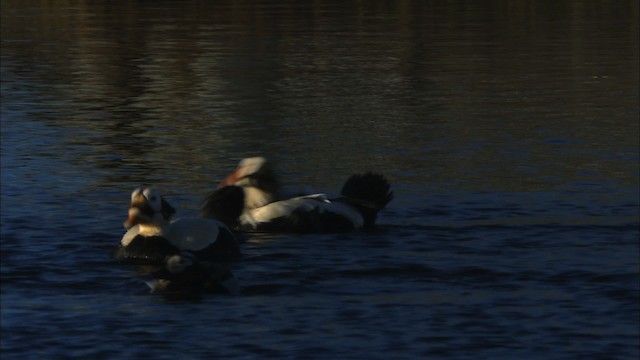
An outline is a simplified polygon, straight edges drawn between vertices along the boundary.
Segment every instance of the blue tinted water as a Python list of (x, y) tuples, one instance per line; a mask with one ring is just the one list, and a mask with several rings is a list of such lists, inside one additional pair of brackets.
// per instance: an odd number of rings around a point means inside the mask
[[(15, 358), (444, 358), (634, 359), (639, 356), (640, 288), (638, 130), (638, 5), (632, 1), (541, 4), (382, 2), (315, 5), (223, 2), (84, 3), (3, 1), (1, 15), (1, 155), (2, 358)], [(316, 189), (335, 193), (351, 173), (373, 170), (387, 174), (397, 197), (380, 215), (376, 232), (329, 235), (249, 234), (243, 245), (244, 258), (230, 266), (244, 288), (241, 296), (206, 296), (197, 302), (173, 302), (148, 292), (144, 277), (110, 257), (121, 237), (130, 193), (140, 183), (153, 183), (184, 216), (195, 215), (200, 198), (233, 169), (238, 159), (259, 154), (275, 159), (286, 184), (310, 184)]]

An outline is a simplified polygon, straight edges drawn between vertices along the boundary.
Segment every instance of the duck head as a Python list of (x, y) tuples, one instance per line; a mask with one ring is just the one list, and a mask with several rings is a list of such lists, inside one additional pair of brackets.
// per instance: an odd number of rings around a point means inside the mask
[(194, 254), (188, 251), (184, 251), (180, 253), (170, 256), (166, 258), (164, 267), (152, 273), (154, 279), (145, 283), (149, 286), (151, 293), (171, 290), (178, 293), (183, 292), (187, 295), (191, 296), (195, 295), (195, 286), (194, 282), (198, 276), (194, 276), (196, 258)]
[(169, 300), (197, 300), (202, 292), (236, 294), (240, 294), (240, 288), (235, 277), (225, 265), (204, 261), (200, 261), (193, 252), (186, 250), (166, 258), (164, 266), (151, 274), (153, 280), (146, 282), (152, 292), (162, 292)]
[(123, 226), (127, 229), (139, 224), (148, 225), (159, 225), (163, 223), (168, 223), (171, 218), (176, 212), (174, 208), (165, 200), (160, 195), (156, 190), (151, 187), (141, 187), (134, 190), (131, 195), (131, 201), (128, 212), (128, 217)]
[(245, 208), (250, 209), (265, 205), (276, 200), (278, 188), (278, 181), (276, 175), (267, 159), (263, 157), (246, 158), (240, 161), (237, 168), (226, 178), (219, 184), (218, 188), (229, 186), (238, 186), (243, 188), (245, 192)]
[(196, 263), (196, 256), (192, 252), (188, 251), (182, 251), (181, 253), (169, 257), (166, 261), (166, 267), (170, 274), (176, 274), (181, 273), (192, 266)]
[(232, 185), (244, 187), (255, 187), (275, 192), (277, 185), (277, 181), (276, 176), (269, 162), (263, 157), (253, 157), (249, 158), (246, 158), (240, 161), (236, 169), (226, 178), (220, 183), (219, 187), (223, 187), (228, 185)]

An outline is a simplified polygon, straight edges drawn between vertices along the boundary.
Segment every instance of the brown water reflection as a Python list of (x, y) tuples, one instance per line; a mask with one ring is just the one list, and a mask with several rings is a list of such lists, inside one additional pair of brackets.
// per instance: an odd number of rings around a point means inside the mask
[(112, 173), (101, 181), (161, 180), (208, 186), (240, 157), (261, 153), (280, 159), (283, 171), (322, 186), (333, 186), (354, 170), (383, 169), (405, 184), (431, 182), (441, 189), (547, 191), (574, 182), (638, 184), (637, 169), (629, 165), (638, 155), (638, 4), (634, 1), (592, 1), (544, 4), (537, 2), (349, 2), (342, 4), (314, 4), (254, 2), (130, 2), (2, 1), (2, 58), (5, 107), (10, 114), (12, 104), (37, 99), (28, 117), (69, 130), (71, 136), (60, 140), (59, 148), (80, 151), (74, 166), (87, 166), (87, 160)]

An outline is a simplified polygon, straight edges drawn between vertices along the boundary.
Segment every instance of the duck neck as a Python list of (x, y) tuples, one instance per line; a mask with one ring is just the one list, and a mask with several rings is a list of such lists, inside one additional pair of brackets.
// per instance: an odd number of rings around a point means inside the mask
[(275, 201), (275, 197), (272, 192), (266, 191), (256, 187), (244, 187), (245, 201), (245, 209), (254, 209), (268, 204)]

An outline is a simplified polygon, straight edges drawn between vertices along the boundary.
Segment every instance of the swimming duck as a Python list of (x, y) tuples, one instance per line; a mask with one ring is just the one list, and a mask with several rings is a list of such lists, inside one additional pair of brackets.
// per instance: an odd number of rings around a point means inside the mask
[[(172, 219), (176, 212), (174, 208), (154, 189), (150, 187), (142, 187), (134, 190), (131, 195), (131, 201), (128, 212), (128, 218), (124, 224), (127, 231), (122, 238), (120, 246), (115, 257), (137, 263), (146, 264), (161, 264), (167, 256), (178, 254), (182, 250), (192, 251), (199, 259), (216, 261), (223, 260), (231, 260), (239, 257), (240, 252), (237, 240), (235, 236), (226, 225), (216, 219), (188, 218)], [(227, 214), (229, 216), (240, 216), (240, 210), (235, 215)]]
[(227, 267), (218, 263), (199, 260), (197, 256), (191, 251), (181, 251), (180, 253), (167, 257), (162, 267), (151, 274), (153, 280), (146, 282), (152, 293), (157, 292), (174, 299), (197, 299), (202, 292), (214, 293), (223, 293), (235, 295), (240, 294), (240, 287), (235, 277)]
[[(270, 202), (265, 205), (251, 208), (245, 207), (242, 214), (232, 226), (245, 231), (290, 232), (306, 233), (311, 232), (342, 232), (357, 229), (369, 229), (374, 226), (378, 212), (384, 208), (393, 198), (393, 191), (390, 191), (390, 185), (384, 176), (376, 173), (353, 174), (345, 183), (341, 191), (341, 196), (332, 199), (323, 194), (315, 194), (295, 197), (283, 200)], [(200, 209), (201, 217), (216, 217), (221, 215), (225, 208), (224, 204), (230, 208), (242, 201), (246, 204), (247, 192), (241, 192), (236, 182), (235, 185), (228, 185), (210, 192), (204, 199)], [(233, 192), (234, 196), (226, 196)], [(235, 186), (234, 190), (228, 189)], [(239, 200), (244, 196), (244, 200)]]

